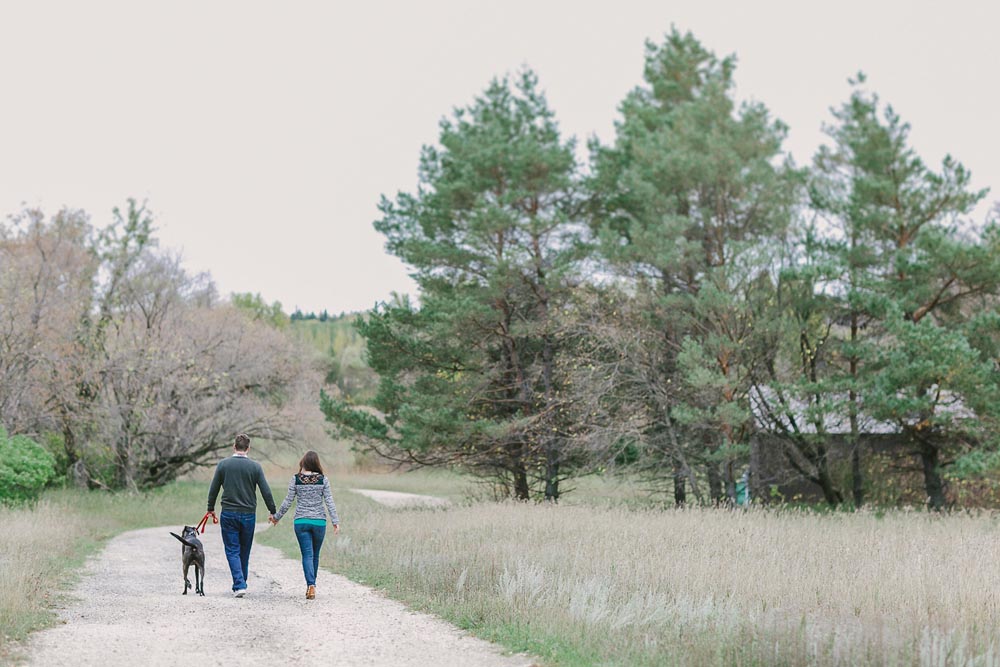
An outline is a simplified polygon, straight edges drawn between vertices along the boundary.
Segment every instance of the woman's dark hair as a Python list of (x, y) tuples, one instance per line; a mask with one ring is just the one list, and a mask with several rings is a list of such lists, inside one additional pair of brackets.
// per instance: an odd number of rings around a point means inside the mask
[(316, 472), (321, 474), (325, 474), (319, 459), (319, 455), (315, 451), (309, 450), (303, 456), (299, 463), (299, 471), (305, 471)]

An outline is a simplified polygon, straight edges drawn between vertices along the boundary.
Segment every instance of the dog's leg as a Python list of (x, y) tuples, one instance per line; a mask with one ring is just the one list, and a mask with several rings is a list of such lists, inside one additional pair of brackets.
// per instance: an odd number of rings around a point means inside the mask
[(196, 578), (196, 591), (199, 595), (204, 596), (204, 566), (199, 564), (195, 565), (196, 570), (195, 574)]
[(183, 564), (184, 589), (183, 594), (187, 596), (188, 590), (191, 586), (188, 576), (189, 562), (185, 560)]

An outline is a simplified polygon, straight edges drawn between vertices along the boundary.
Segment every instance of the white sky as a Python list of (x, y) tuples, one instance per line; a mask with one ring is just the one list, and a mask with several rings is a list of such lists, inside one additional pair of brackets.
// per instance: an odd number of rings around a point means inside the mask
[(182, 250), (190, 271), (210, 271), (223, 293), (252, 290), (291, 309), (342, 311), (368, 308), (395, 291), (412, 291), (404, 266), (383, 252), (383, 240), (371, 227), (380, 194), (414, 189), (420, 145), (436, 141), (438, 120), (454, 107), (467, 104), (493, 77), (529, 64), (538, 73), (565, 134), (611, 140), (618, 102), (641, 80), (644, 39), (659, 40), (672, 24), (690, 31), (719, 55), (737, 53), (739, 95), (760, 100), (791, 127), (787, 147), (801, 165), (810, 161), (831, 108), (847, 98), (847, 77), (864, 68), (871, 86), (913, 125), (912, 142), (933, 167), (948, 151), (972, 170), (975, 186), (996, 186), (987, 201), (1000, 199), (1000, 146), (995, 120), (1000, 101), (997, 42), (1000, 25), (1000, 3), (957, 1), (637, 1), (599, 2), (541, 0), (377, 2), (147, 2), (4, 2), (0, 11), (0, 213), (5, 216), (28, 204), (52, 212), (64, 205), (86, 209), (97, 226), (110, 221), (110, 209), (130, 196), (149, 199), (164, 246)]

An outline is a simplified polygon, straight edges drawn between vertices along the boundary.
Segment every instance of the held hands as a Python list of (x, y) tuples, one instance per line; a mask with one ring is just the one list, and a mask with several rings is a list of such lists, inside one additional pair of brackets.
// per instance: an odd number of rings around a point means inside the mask
[[(280, 520), (276, 518), (272, 513), (268, 518), (268, 522), (273, 525), (277, 526)], [(339, 524), (333, 524), (333, 534), (338, 536), (340, 532), (340, 528)]]

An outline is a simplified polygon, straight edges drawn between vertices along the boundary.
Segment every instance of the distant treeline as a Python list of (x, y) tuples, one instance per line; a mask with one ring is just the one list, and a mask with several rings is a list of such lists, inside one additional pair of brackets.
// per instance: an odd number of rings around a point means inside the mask
[(325, 386), (344, 400), (354, 403), (365, 403), (374, 397), (377, 377), (367, 363), (365, 357), (365, 342), (357, 330), (355, 325), (360, 315), (342, 313), (332, 317), (325, 309), (319, 313), (303, 313), (298, 307), (290, 316), (285, 313), (279, 300), (269, 303), (258, 293), (233, 293), (230, 298), (231, 303), (253, 321), (267, 324), (274, 328), (289, 333), (292, 339), (315, 351), (318, 355), (313, 364), (321, 372)]
[(938, 510), (951, 504), (985, 502), (962, 489), (981, 488), (998, 468), (1000, 396), (1000, 231), (995, 217), (982, 223), (968, 218), (988, 191), (971, 189), (969, 172), (949, 155), (936, 169), (925, 164), (909, 144), (909, 126), (856, 76), (850, 98), (835, 108), (825, 129), (828, 139), (807, 167), (796, 165), (782, 147), (788, 130), (761, 102), (735, 103), (735, 57), (719, 58), (691, 35), (674, 32), (647, 48), (643, 83), (622, 99), (613, 142), (589, 141), (589, 163), (579, 164), (574, 139), (565, 140), (532, 71), (493, 81), (479, 97), (441, 122), (438, 144), (422, 149), (417, 190), (382, 199), (376, 229), (386, 237), (388, 250), (408, 263), (420, 288), (419, 305), (401, 297), (381, 305), (357, 322), (379, 381), (372, 412), (332, 395), (321, 402), (329, 420), (388, 459), (457, 467), (491, 478), (502, 495), (558, 499), (565, 479), (621, 466), (637, 472), (679, 502), (739, 502), (772, 497), (754, 473), (761, 459), (780, 461), (835, 506), (904, 498), (890, 489), (898, 480), (868, 443), (887, 433), (899, 445), (892, 465), (922, 481), (916, 497)]
[(326, 309), (322, 310), (319, 314), (312, 312), (304, 313), (299, 309), (297, 308), (290, 316), (291, 321), (308, 320), (317, 320), (321, 322), (325, 322), (331, 319), (343, 318), (346, 315), (342, 312), (336, 316), (330, 316)]

